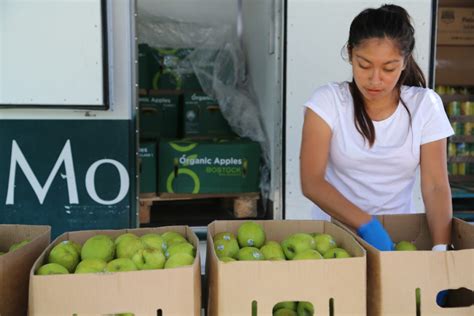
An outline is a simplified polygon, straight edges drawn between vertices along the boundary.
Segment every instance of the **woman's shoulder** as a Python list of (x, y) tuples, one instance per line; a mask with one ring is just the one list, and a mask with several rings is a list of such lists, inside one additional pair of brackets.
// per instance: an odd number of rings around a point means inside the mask
[(350, 95), (349, 86), (348, 82), (330, 82), (317, 88), (316, 88), (312, 95), (311, 100), (315, 100), (323, 98), (327, 100), (335, 101), (338, 103), (342, 101), (346, 101), (350, 100)]
[(401, 96), (404, 101), (413, 101), (417, 103), (434, 102), (439, 102), (440, 98), (438, 94), (433, 90), (429, 88), (420, 87), (414, 86), (402, 86), (401, 91)]

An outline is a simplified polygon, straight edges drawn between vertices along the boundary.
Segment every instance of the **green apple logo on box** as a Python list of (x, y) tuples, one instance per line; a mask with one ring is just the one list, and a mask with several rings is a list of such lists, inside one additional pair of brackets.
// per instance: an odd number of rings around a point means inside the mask
[[(200, 182), (199, 178), (195, 172), (190, 169), (186, 168), (179, 168), (177, 174), (180, 175), (186, 175), (190, 176), (194, 183), (194, 186), (192, 192), (194, 194), (199, 193), (200, 189)], [(167, 191), (170, 193), (174, 193), (173, 186), (173, 181), (175, 178), (175, 174), (173, 170), (168, 177), (167, 180)]]

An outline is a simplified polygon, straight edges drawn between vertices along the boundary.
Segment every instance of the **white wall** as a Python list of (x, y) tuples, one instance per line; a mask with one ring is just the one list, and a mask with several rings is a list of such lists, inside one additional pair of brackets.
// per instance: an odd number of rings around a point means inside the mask
[[(60, 109), (36, 109), (0, 108), (0, 119), (33, 119), (37, 120), (48, 119), (85, 119), (89, 120), (100, 119), (132, 119), (133, 92), (134, 86), (132, 75), (132, 71), (135, 66), (132, 60), (132, 55), (135, 44), (131, 34), (133, 24), (133, 20), (131, 12), (133, 12), (133, 1), (129, 0), (108, 0), (107, 4), (111, 9), (108, 16), (109, 24), (109, 30), (108, 34), (109, 42), (109, 81), (110, 109), (105, 111)], [(46, 68), (51, 67), (51, 69), (58, 66), (57, 64), (48, 64)], [(60, 43), (63, 43), (61, 36), (55, 39)], [(49, 17), (45, 14), (42, 19), (46, 21)], [(65, 32), (62, 36), (66, 38), (69, 35)], [(45, 41), (41, 43), (47, 45), (49, 41)], [(25, 80), (29, 77), (25, 73)], [(50, 14), (56, 14), (52, 10)], [(62, 69), (64, 72), (68, 69)]]
[[(303, 104), (311, 95), (314, 89), (331, 81), (338, 81), (351, 80), (351, 66), (341, 57), (341, 52), (347, 40), (351, 21), (362, 10), (369, 7), (377, 7), (387, 2), (374, 0), (312, 0), (290, 0), (288, 4), (287, 60), (286, 129), (286, 177), (285, 181), (286, 197), (285, 210), (287, 219), (308, 219), (311, 215), (311, 202), (302, 195), (300, 186), (299, 167), (299, 154), (303, 121)], [(417, 61), (424, 72), (428, 75), (431, 33), (431, 0), (399, 0), (390, 2), (405, 7), (414, 20), (416, 39), (416, 54)], [(420, 190), (418, 181), (414, 194), (417, 211), (423, 209)]]

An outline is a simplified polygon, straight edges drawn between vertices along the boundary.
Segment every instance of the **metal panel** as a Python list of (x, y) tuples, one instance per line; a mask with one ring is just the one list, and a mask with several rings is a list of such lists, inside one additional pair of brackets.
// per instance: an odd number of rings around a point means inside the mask
[[(311, 202), (302, 195), (300, 186), (299, 169), (299, 156), (303, 118), (303, 104), (317, 87), (332, 81), (338, 81), (351, 80), (351, 68), (341, 55), (348, 37), (350, 23), (359, 12), (368, 7), (378, 7), (387, 1), (335, 0), (330, 1), (324, 0), (290, 0), (288, 4), (287, 32), (288, 44), (287, 49), (286, 138), (286, 179), (285, 183), (286, 195), (285, 211), (288, 219), (306, 219), (311, 217)], [(391, 2), (403, 6), (413, 18), (416, 37), (415, 57), (425, 74), (429, 75), (430, 47), (432, 36), (431, 24), (432, 16), (431, 0), (400, 0)], [(420, 211), (424, 209), (421, 198), (419, 179), (415, 185), (414, 193), (416, 209)]]
[(283, 192), (282, 188), (283, 164), (282, 157), (283, 151), (282, 147), (283, 129), (282, 125), (283, 105), (282, 101), (283, 77), (283, 19), (284, 13), (283, 2), (279, 0), (268, 0), (254, 1), (248, 0), (243, 2), (242, 10), (243, 28), (243, 44), (247, 59), (249, 77), (257, 98), (264, 130), (268, 138), (271, 175), (270, 192), (270, 198), (273, 203), (273, 217), (279, 220), (282, 216), (282, 199)]
[(84, 229), (136, 227), (138, 218), (137, 183), (137, 130), (136, 126), (137, 88), (137, 58), (135, 32), (135, 0), (107, 0), (108, 40), (111, 108), (106, 111), (59, 109), (0, 109), (0, 146), (4, 149), (0, 154), (0, 223), (37, 223), (52, 224), (54, 236), (64, 231)]

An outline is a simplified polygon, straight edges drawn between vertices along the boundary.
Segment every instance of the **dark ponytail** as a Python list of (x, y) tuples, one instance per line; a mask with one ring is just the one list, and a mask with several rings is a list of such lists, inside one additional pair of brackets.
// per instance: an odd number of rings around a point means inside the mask
[[(367, 9), (363, 11), (357, 16), (353, 20), (350, 27), (349, 37), (347, 45), (350, 59), (352, 56), (352, 49), (360, 44), (362, 41), (373, 38), (388, 38), (394, 41), (404, 58), (405, 64), (405, 68), (402, 72), (396, 86), (400, 97), (400, 89), (402, 85), (426, 87), (426, 80), (420, 68), (417, 64), (413, 57), (413, 50), (415, 46), (414, 29), (411, 23), (410, 17), (406, 10), (399, 6), (393, 5), (384, 5), (377, 9)], [(350, 84), (350, 91), (353, 98), (354, 106), (354, 119), (356, 127), (363, 137), (368, 140), (370, 147), (375, 143), (375, 129), (373, 123), (366, 110), (364, 99), (355, 82), (354, 78)], [(411, 115), (404, 101), (400, 98), (400, 101), (408, 112), (411, 121)]]

